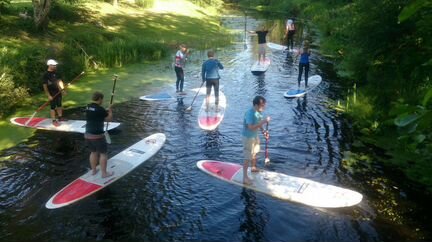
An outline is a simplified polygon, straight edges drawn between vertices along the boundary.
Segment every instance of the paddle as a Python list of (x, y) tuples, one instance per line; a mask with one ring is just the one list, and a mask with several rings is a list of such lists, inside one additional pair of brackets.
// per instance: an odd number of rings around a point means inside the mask
[[(114, 81), (111, 95), (110, 106), (112, 105), (114, 96), (115, 89), (116, 85), (116, 80), (117, 82), (118, 75), (114, 75)], [(106, 141), (109, 144), (111, 144), (111, 139), (108, 132), (109, 121), (107, 121), (105, 133), (104, 133)]]
[[(271, 162), (270, 161), (268, 153), (268, 148), (269, 138), (266, 138), (265, 149), (265, 165), (267, 165)], [(269, 125), (267, 121), (266, 127), (266, 131), (268, 134), (268, 125)]]
[[(24, 125), (27, 126), (37, 113), (45, 108), (51, 101), (49, 100), (46, 102), (41, 106), (32, 114), (30, 118)], [(83, 71), (70, 82), (65, 85), (64, 90), (76, 80), (80, 79), (80, 78), (85, 72)], [(59, 95), (62, 91), (60, 91), (53, 96), (52, 97), (53, 99)]]
[(191, 104), (188, 108), (185, 109), (185, 111), (190, 111), (192, 110), (192, 106), (196, 98), (200, 92), (201, 89), (205, 82), (206, 81), (203, 81), (194, 98)]

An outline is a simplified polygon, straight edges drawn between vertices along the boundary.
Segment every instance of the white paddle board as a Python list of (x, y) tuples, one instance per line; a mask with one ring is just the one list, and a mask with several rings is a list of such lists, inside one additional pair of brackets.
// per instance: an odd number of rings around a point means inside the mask
[(198, 121), (199, 127), (205, 130), (213, 130), (217, 128), (222, 121), (224, 117), (225, 110), (227, 105), (225, 95), (219, 89), (219, 102), (218, 109), (220, 110), (216, 110), (215, 99), (214, 93), (212, 92), (210, 96), (209, 105), (208, 110), (206, 110), (206, 99), (204, 98), (203, 102), (199, 111), (198, 117)]
[[(44, 118), (36, 117), (32, 118), (27, 125), (24, 124), (31, 118), (27, 117), (16, 117), (10, 119), (11, 123), (20, 126), (38, 129), (47, 130), (57, 131), (70, 132), (85, 133), (85, 129), (86, 121), (84, 120), (77, 120), (59, 121), (60, 126), (54, 126), (52, 123), (52, 119), (48, 118)], [(109, 122), (108, 126), (108, 130), (114, 129), (121, 124), (117, 122)], [(104, 123), (104, 130), (106, 126), (106, 122)]]
[(108, 160), (107, 169), (108, 172), (114, 172), (114, 174), (106, 178), (101, 178), (100, 166), (97, 167), (98, 171), (94, 176), (91, 170), (72, 182), (62, 189), (49, 199), (45, 206), (49, 209), (53, 209), (63, 207), (69, 205), (87, 197), (113, 183), (149, 159), (161, 149), (167, 137), (161, 133), (156, 133), (144, 139), (124, 150)]
[(257, 61), (252, 65), (251, 70), (252, 74), (256, 75), (260, 75), (266, 72), (268, 69), (271, 63), (271, 60), (268, 58), (266, 58), (264, 62), (261, 62)]
[(287, 47), (282, 45), (270, 42), (268, 42), (267, 45), (270, 49), (279, 50), (277, 51), (282, 51), (286, 49), (287, 49)]
[(321, 76), (317, 75), (314, 75), (308, 78), (308, 87), (306, 88), (292, 88), (288, 90), (288, 91), (284, 93), (284, 97), (289, 98), (301, 97), (315, 88), (320, 84), (322, 80)]
[(228, 182), (255, 190), (283, 200), (293, 201), (315, 207), (330, 208), (346, 207), (355, 205), (361, 202), (363, 196), (359, 193), (348, 189), (316, 182), (308, 179), (290, 176), (280, 173), (262, 170), (258, 172), (251, 172), (249, 167), (248, 176), (252, 182), (251, 186), (243, 184), (243, 166), (238, 164), (211, 160), (202, 160), (197, 162), (197, 167), (201, 170), (215, 177)]
[(157, 94), (141, 96), (139, 99), (145, 101), (163, 101), (176, 99), (174, 97), (167, 93), (159, 93)]

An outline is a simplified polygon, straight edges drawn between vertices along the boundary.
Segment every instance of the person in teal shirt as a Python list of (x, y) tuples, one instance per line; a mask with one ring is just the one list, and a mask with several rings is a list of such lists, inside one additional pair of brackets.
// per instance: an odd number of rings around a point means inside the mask
[(270, 117), (264, 118), (262, 112), (264, 111), (266, 103), (266, 99), (261, 96), (256, 96), (253, 100), (253, 107), (248, 110), (244, 115), (242, 135), (243, 139), (243, 151), (245, 158), (243, 168), (243, 183), (247, 185), (251, 185), (251, 180), (248, 176), (247, 173), (250, 161), (251, 165), (251, 172), (257, 172), (259, 171), (256, 166), (256, 155), (260, 150), (258, 131), (261, 130), (265, 138), (268, 140), (269, 136), (268, 132), (263, 130), (263, 125), (270, 121)]

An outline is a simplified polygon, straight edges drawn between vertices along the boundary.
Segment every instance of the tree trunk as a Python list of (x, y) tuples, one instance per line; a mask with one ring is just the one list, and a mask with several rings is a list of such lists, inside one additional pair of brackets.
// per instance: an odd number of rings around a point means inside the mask
[(113, 0), (113, 5), (114, 7), (118, 7), (118, 0)]
[(34, 23), (37, 29), (45, 29), (48, 25), (49, 19), (48, 21), (48, 16), (50, 9), (52, 0), (32, 0), (34, 11)]

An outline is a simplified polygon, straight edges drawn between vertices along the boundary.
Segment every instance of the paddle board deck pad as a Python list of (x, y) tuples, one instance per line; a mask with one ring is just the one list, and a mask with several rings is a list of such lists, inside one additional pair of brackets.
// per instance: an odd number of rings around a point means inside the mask
[(216, 129), (222, 121), (224, 117), (225, 110), (227, 105), (226, 100), (226, 98), (223, 92), (219, 91), (219, 102), (218, 109), (220, 110), (216, 110), (215, 99), (213, 92), (210, 96), (209, 105), (208, 110), (206, 110), (207, 107), (206, 102), (206, 98), (204, 98), (203, 102), (199, 111), (198, 117), (198, 121), (199, 127), (205, 130), (209, 130), (210, 131)]
[(287, 49), (287, 47), (282, 45), (270, 42), (268, 42), (267, 45), (270, 48), (276, 50), (282, 51), (286, 49)]
[(108, 172), (114, 172), (113, 175), (106, 178), (101, 178), (100, 166), (97, 167), (98, 171), (94, 176), (91, 170), (72, 182), (62, 189), (49, 199), (45, 206), (49, 209), (54, 209), (66, 206), (76, 202), (87, 197), (113, 183), (149, 159), (161, 149), (167, 137), (161, 133), (157, 133), (147, 137), (131, 146), (108, 160), (107, 168)]
[(251, 70), (252, 74), (256, 75), (260, 75), (266, 72), (268, 69), (271, 63), (270, 59), (268, 58), (266, 58), (264, 62), (261, 62), (257, 61), (252, 65)]
[(284, 93), (284, 97), (289, 98), (301, 97), (312, 90), (320, 84), (322, 80), (321, 76), (317, 75), (314, 75), (308, 78), (308, 88), (304, 89), (295, 89), (293, 88)]
[[(85, 133), (85, 129), (86, 121), (82, 120), (77, 120), (59, 121), (60, 126), (54, 126), (52, 123), (52, 119), (48, 118), (44, 118), (36, 117), (32, 118), (26, 126), (26, 122), (31, 118), (27, 117), (16, 117), (9, 120), (12, 122), (10, 123), (20, 126), (38, 129), (47, 130), (57, 131), (70, 132)], [(108, 126), (108, 130), (114, 129), (121, 124), (117, 122), (109, 122)], [(105, 121), (104, 128), (107, 126)]]
[(255, 190), (283, 200), (293, 201), (315, 207), (330, 208), (346, 207), (355, 205), (361, 202), (363, 196), (359, 193), (348, 189), (316, 182), (308, 179), (290, 176), (280, 173), (262, 170), (258, 172), (251, 172), (249, 167), (248, 176), (252, 182), (251, 186), (243, 184), (243, 166), (238, 164), (211, 160), (202, 160), (197, 162), (197, 167), (201, 170), (215, 177), (228, 182)]

